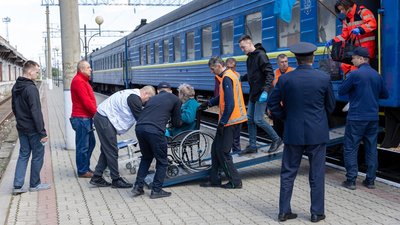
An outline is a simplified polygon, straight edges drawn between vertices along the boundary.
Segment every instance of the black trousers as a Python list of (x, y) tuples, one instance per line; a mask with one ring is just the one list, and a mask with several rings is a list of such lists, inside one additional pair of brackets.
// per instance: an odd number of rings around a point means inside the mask
[(273, 119), (273, 128), (280, 138), (283, 139), (284, 125), (284, 121), (280, 119)]
[(211, 154), (211, 158), (212, 164), (210, 176), (210, 182), (214, 184), (221, 184), (221, 179), (219, 175), (219, 169), (222, 168), (226, 176), (231, 183), (235, 185), (239, 185), (241, 183), (241, 179), (237, 170), (233, 163), (232, 157), (230, 154), (231, 147), (234, 139), (234, 135), (236, 134), (238, 129), (240, 130), (240, 124), (224, 127), (223, 135), (216, 133), (214, 141), (212, 145)]
[(135, 184), (140, 187), (144, 187), (144, 180), (148, 173), (149, 168), (154, 158), (156, 159), (156, 171), (154, 176), (153, 183), (152, 187), (153, 191), (158, 192), (162, 189), (163, 183), (165, 179), (168, 165), (167, 152), (167, 142), (165, 137), (163, 133), (158, 134), (150, 133), (140, 129), (136, 129), (136, 135), (138, 139), (140, 150), (142, 155), (137, 176)]
[(117, 133), (115, 129), (111, 123), (108, 118), (103, 116), (98, 113), (96, 113), (94, 117), (94, 124), (101, 144), (100, 149), (101, 152), (94, 173), (95, 176), (102, 176), (104, 171), (107, 166), (110, 170), (110, 175), (113, 180), (117, 179), (120, 177), (118, 169), (118, 154), (117, 137)]

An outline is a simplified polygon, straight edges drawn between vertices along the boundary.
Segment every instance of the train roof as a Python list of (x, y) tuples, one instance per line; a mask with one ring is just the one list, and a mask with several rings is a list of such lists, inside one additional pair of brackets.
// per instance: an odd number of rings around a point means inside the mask
[(195, 12), (218, 2), (223, 1), (221, 0), (196, 0), (184, 5), (173, 11), (159, 18), (154, 21), (147, 24), (142, 27), (137, 31), (135, 31), (128, 35), (128, 38), (131, 38), (139, 36), (147, 32), (151, 31), (164, 25), (191, 14)]

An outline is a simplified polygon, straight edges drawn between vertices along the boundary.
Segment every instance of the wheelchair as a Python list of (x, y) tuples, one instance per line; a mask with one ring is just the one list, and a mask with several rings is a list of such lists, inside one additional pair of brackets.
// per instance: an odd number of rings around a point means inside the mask
[(201, 111), (197, 109), (196, 116), (196, 125), (195, 130), (184, 131), (172, 137), (167, 137), (168, 153), (168, 157), (169, 165), (167, 168), (167, 172), (166, 174), (168, 178), (176, 177), (177, 176), (184, 171), (187, 173), (192, 173), (207, 170), (211, 167), (211, 147), (215, 136), (200, 130), (200, 123)]

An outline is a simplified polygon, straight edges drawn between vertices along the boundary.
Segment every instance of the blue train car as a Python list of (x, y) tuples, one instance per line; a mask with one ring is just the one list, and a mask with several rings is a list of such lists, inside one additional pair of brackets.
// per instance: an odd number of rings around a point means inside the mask
[[(238, 41), (241, 35), (250, 33), (255, 43), (259, 42), (265, 47), (272, 64), (276, 68), (276, 56), (282, 52), (288, 55), (291, 66), (296, 67), (294, 58), (287, 47), (300, 41), (311, 42), (319, 46), (316, 55), (314, 66), (318, 67), (318, 61), (322, 56), (325, 42), (341, 32), (341, 22), (322, 5), (322, 3), (332, 10), (336, 1), (328, 0), (297, 0), (292, 10), (292, 20), (288, 23), (282, 21), (274, 13), (274, 0), (195, 0), (144, 26), (118, 41), (91, 54), (91, 59), (94, 66), (93, 82), (103, 85), (107, 84), (122, 88), (130, 86), (156, 85), (161, 81), (168, 81), (175, 87), (184, 82), (192, 84), (198, 93), (211, 96), (214, 89), (214, 79), (207, 66), (208, 59), (214, 55), (237, 58), (238, 63), (238, 72), (244, 74), (246, 70), (245, 65), (246, 58), (238, 46)], [(389, 99), (380, 101), (381, 106), (399, 108), (400, 104), (400, 83), (398, 78), (400, 50), (400, 41), (398, 25), (400, 6), (399, 1), (383, 0), (355, 0), (359, 4), (364, 5), (373, 11), (379, 19), (379, 28), (377, 33), (379, 50), (380, 71), (384, 78), (390, 92)], [(342, 81), (332, 81), (335, 92)], [(243, 83), (244, 91), (248, 91), (247, 83)], [(112, 60), (120, 60), (124, 61), (119, 63)], [(346, 101), (338, 97), (338, 101)]]

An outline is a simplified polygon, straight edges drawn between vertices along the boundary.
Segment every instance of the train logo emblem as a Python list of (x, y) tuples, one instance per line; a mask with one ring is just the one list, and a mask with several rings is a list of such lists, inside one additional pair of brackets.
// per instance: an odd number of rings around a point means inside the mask
[(311, 0), (304, 0), (304, 11), (306, 15), (309, 15), (311, 11)]

